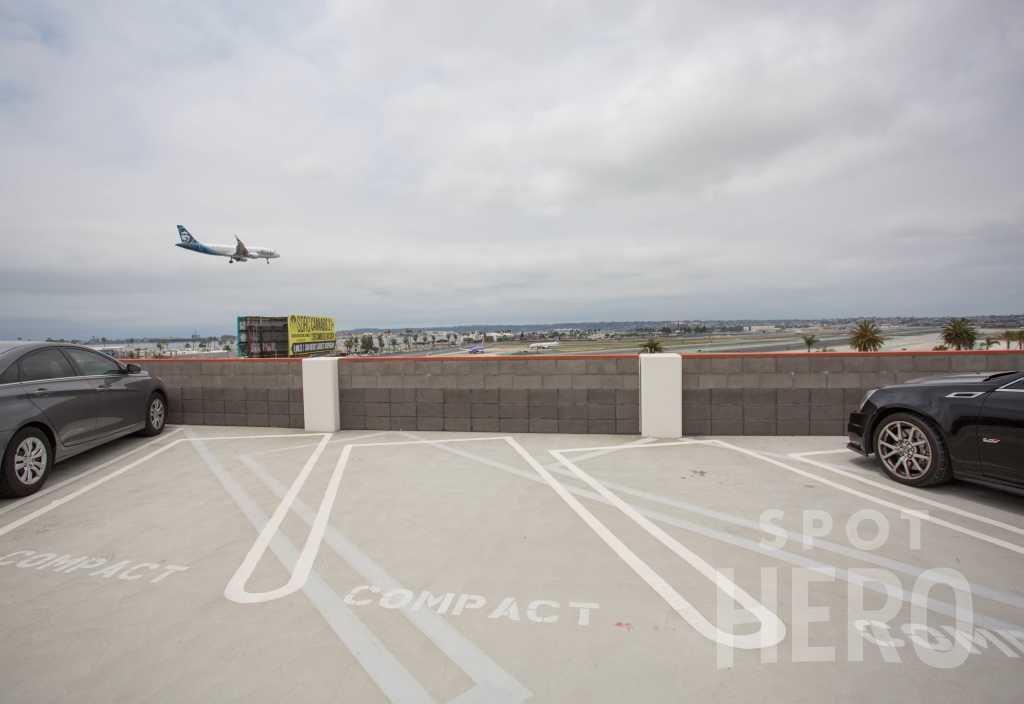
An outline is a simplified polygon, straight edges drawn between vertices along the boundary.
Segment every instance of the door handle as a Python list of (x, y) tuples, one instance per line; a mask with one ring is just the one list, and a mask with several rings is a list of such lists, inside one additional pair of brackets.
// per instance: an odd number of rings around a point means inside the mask
[(36, 389), (33, 393), (44, 393), (48, 391), (48, 388), (44, 387), (40, 387)]

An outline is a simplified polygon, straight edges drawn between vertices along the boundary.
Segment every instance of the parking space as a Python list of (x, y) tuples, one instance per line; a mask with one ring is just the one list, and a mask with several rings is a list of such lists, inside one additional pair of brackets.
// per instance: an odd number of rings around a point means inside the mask
[(1024, 644), (1024, 505), (1018, 498), (960, 484), (923, 492), (888, 483), (867, 460), (842, 451), (843, 438), (705, 438), (658, 441), (621, 436), (347, 431), (331, 435), (253, 428), (175, 427), (151, 442), (132, 438), (58, 466), (44, 493), (0, 505), (0, 582), (4, 629), (0, 657), (5, 697), (12, 701), (479, 701), (675, 701), (685, 698), (786, 700), (884, 698), (1017, 701)]

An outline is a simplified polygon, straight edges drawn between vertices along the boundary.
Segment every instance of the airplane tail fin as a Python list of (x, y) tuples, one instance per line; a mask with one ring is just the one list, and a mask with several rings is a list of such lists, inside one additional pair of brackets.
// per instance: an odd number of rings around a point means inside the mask
[(196, 241), (195, 239), (185, 227), (181, 225), (177, 225), (178, 234), (182, 242), (187, 244), (192, 243)]

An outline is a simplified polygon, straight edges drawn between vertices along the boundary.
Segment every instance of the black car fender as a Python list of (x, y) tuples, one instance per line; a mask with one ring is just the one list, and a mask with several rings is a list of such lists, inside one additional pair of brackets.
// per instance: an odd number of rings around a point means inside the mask
[(896, 413), (907, 413), (923, 417), (931, 421), (931, 419), (919, 409), (910, 404), (902, 403), (894, 403), (879, 407), (876, 407), (874, 412), (870, 414), (865, 425), (863, 438), (864, 448), (865, 452), (869, 454), (876, 451), (874, 444), (876, 430), (885, 418)]
[(945, 445), (955, 457), (968, 459), (973, 442), (971, 437), (965, 437), (971, 434), (984, 400), (984, 394), (970, 398), (950, 398), (951, 389), (947, 388), (938, 388), (913, 395), (917, 398), (906, 398), (902, 393), (891, 399), (880, 399), (884, 401), (866, 421), (863, 441), (867, 452), (874, 452), (874, 438), (876, 430), (886, 417), (894, 413), (903, 412), (918, 416), (929, 422), (936, 430)]

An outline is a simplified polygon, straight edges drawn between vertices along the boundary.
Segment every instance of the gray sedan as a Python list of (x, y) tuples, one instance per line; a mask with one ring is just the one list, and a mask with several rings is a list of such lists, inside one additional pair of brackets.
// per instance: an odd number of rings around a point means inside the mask
[(133, 363), (125, 365), (92, 349), (67, 344), (28, 342), (0, 342), (0, 496), (13, 497), (30, 495), (42, 487), (54, 463), (131, 433), (158, 435), (165, 425), (167, 398), (161, 381)]

